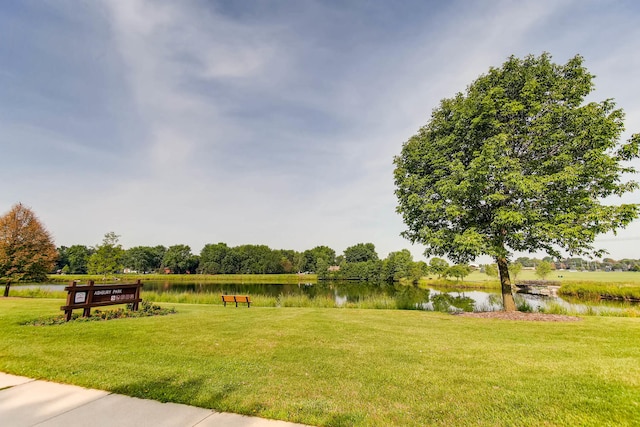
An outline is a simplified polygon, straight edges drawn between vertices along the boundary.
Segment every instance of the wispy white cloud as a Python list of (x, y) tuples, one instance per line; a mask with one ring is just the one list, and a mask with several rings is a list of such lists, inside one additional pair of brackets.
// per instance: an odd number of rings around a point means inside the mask
[[(597, 1), (408, 2), (392, 5), (385, 2), (345, 3), (267, 1), (250, 4), (188, 1), (108, 0), (86, 4), (83, 14), (100, 36), (89, 34), (71, 4), (47, 5), (72, 23), (59, 26), (87, 42), (73, 55), (96, 60), (90, 80), (85, 70), (68, 78), (87, 81), (75, 90), (81, 95), (103, 83), (93, 105), (83, 104), (56, 117), (54, 126), (13, 124), (12, 134), (34, 149), (66, 159), (62, 170), (48, 169), (48, 182), (35, 180), (0, 196), (0, 203), (11, 205), (16, 197), (33, 206), (58, 238), (58, 244), (97, 243), (106, 231), (117, 231), (126, 245), (187, 243), (197, 252), (206, 243), (224, 241), (230, 244), (255, 243), (302, 250), (324, 243), (339, 251), (361, 241), (374, 241), (382, 255), (410, 245), (398, 235), (404, 227), (395, 212), (392, 159), (403, 143), (425, 123), (441, 98), (453, 96), (491, 66), (498, 66), (511, 54), (521, 55), (549, 51), (559, 63), (580, 52), (597, 75), (598, 98), (615, 96), (628, 113), (629, 130), (639, 128), (638, 92), (632, 84), (638, 59), (629, 54), (640, 37), (635, 23), (639, 14), (613, 2), (603, 6)], [(37, 66), (53, 68), (68, 54), (51, 44), (51, 54)], [(84, 214), (69, 222), (68, 200), (76, 201)], [(43, 103), (35, 97), (25, 104), (31, 115)], [(64, 133), (72, 122), (86, 123), (82, 131)], [(12, 145), (12, 159), (27, 155), (25, 150)], [(83, 108), (101, 118), (100, 122), (81, 113)], [(7, 64), (12, 76), (20, 73), (17, 65)], [(24, 164), (25, 170), (32, 174), (38, 167)], [(64, 203), (54, 191), (63, 187)], [(99, 45), (99, 57), (91, 48)], [(59, 94), (46, 101), (55, 103)]]

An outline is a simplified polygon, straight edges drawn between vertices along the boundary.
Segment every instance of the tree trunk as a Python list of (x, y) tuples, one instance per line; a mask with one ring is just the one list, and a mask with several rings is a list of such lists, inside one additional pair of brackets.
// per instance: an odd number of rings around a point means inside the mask
[(5, 287), (4, 293), (4, 297), (8, 297), (9, 295), (9, 291), (11, 282), (9, 281), (7, 281)]
[(507, 259), (499, 256), (496, 260), (497, 262), (500, 278), (503, 301), (504, 310), (508, 312), (516, 311), (516, 307), (514, 298), (512, 293), (512, 289), (509, 275)]

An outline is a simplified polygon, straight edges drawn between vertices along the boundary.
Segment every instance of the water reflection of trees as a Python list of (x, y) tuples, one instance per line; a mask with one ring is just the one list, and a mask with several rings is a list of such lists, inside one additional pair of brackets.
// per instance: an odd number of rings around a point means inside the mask
[(397, 308), (410, 310), (413, 309), (423, 309), (425, 303), (429, 302), (430, 292), (428, 289), (424, 289), (411, 285), (397, 285), (395, 288), (395, 293), (393, 296), (396, 302)]
[(396, 283), (380, 282), (376, 283), (370, 282), (344, 282), (329, 282), (334, 290), (337, 297), (346, 298), (346, 301), (352, 303), (378, 298), (387, 297), (393, 298), (396, 302), (397, 307), (403, 309), (420, 309), (424, 303), (429, 302), (429, 290), (412, 285), (406, 285), (395, 282)]
[(171, 293), (205, 293), (238, 294), (260, 295), (277, 297), (282, 296), (295, 296), (304, 295), (311, 299), (322, 298), (329, 298), (354, 303), (381, 298), (393, 298), (400, 309), (425, 309), (430, 299), (430, 290), (410, 284), (379, 282), (349, 281), (323, 281), (313, 284), (296, 284), (288, 285), (260, 284), (256, 283), (248, 284), (223, 284), (211, 283), (201, 284), (189, 283), (147, 282), (144, 286), (144, 290)]
[(446, 312), (457, 311), (473, 312), (475, 307), (475, 302), (473, 298), (464, 296), (465, 295), (456, 296), (446, 293), (439, 293), (431, 297), (431, 301), (433, 306), (434, 311)]

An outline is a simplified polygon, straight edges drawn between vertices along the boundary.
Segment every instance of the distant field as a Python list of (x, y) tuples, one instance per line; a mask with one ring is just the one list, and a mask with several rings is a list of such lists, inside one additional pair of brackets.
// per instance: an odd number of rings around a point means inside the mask
[[(582, 282), (587, 281), (591, 282), (614, 283), (640, 284), (640, 272), (605, 272), (601, 271), (595, 272), (584, 272), (560, 270), (553, 270), (546, 278), (545, 280), (565, 282), (572, 282), (577, 281)], [(475, 270), (463, 280), (466, 282), (488, 282), (495, 281), (497, 286), (497, 280)], [(539, 277), (535, 275), (535, 270), (522, 270), (516, 280), (539, 280)], [(432, 280), (436, 280), (436, 276), (431, 276)]]

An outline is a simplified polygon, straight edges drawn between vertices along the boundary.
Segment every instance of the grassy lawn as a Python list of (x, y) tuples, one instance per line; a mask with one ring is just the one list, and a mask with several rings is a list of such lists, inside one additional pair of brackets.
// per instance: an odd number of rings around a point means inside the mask
[(435, 425), (640, 425), (640, 323), (637, 319), (588, 317), (579, 322), (545, 323), (463, 318), (445, 314), (409, 311), (305, 308), (236, 308), (202, 305), (175, 304), (179, 314), (158, 317), (46, 326), (22, 326), (23, 322), (59, 313), (60, 300), (8, 298), (0, 300), (0, 371), (86, 386), (144, 398), (182, 403), (220, 410), (319, 425), (341, 426), (390, 425), (414, 426)]

